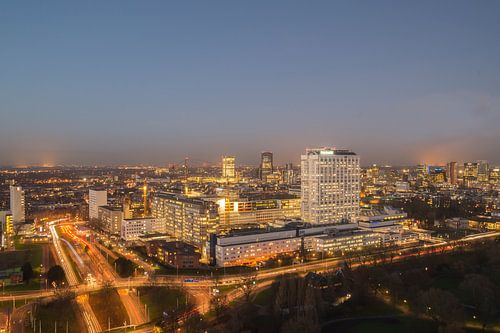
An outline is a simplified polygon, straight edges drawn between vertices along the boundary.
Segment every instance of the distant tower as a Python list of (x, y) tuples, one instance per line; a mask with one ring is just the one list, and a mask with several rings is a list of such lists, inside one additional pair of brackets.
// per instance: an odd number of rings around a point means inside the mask
[(458, 181), (457, 176), (458, 178), (458, 173), (457, 162), (452, 161), (447, 164), (446, 174), (447, 180), (448, 183), (453, 185), (457, 184)]
[(12, 220), (13, 224), (25, 222), (25, 193), (21, 186), (10, 186), (10, 209), (12, 216)]
[(189, 175), (188, 162), (189, 158), (187, 157), (185, 157), (184, 162), (183, 169), (184, 167), (184, 177), (187, 181)]
[(261, 155), (260, 176), (261, 181), (262, 180), (266, 180), (267, 176), (272, 174), (274, 170), (273, 169), (273, 153), (271, 152), (262, 152)]
[(489, 167), (488, 162), (484, 160), (479, 160), (477, 161), (478, 169), (478, 179), (476, 179), (480, 182), (486, 182), (488, 181)]
[(227, 181), (234, 181), (236, 175), (235, 170), (235, 157), (233, 156), (223, 156), (222, 159), (222, 177)]
[(144, 216), (148, 216), (148, 201), (147, 194), (148, 188), (147, 183), (147, 179), (144, 180), (143, 191), (143, 204), (144, 208), (143, 213)]

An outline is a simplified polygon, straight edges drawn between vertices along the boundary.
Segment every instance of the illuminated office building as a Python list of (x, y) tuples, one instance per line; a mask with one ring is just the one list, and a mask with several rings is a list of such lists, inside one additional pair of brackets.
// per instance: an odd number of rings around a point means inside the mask
[(478, 163), (470, 162), (466, 162), (468, 163), (464, 163), (464, 165), (463, 178), (465, 182), (474, 182), (478, 180), (478, 177), (479, 167)]
[(360, 208), (360, 158), (353, 152), (346, 150), (339, 150), (332, 148), (324, 148), (320, 149), (307, 149), (305, 154), (301, 156), (301, 193), (302, 205), (301, 214), (304, 221), (314, 224), (337, 223), (356, 219), (359, 214)]
[(497, 184), (500, 183), (500, 167), (494, 167), (496, 168), (491, 168), (489, 171), (489, 182), (493, 184)]
[(432, 183), (437, 184), (444, 183), (446, 179), (446, 172), (444, 169), (440, 168), (434, 168), (430, 173), (430, 178)]
[(8, 247), (8, 241), (13, 234), (13, 227), (12, 214), (8, 211), (0, 211), (0, 247), (5, 248), (3, 247)]
[(10, 186), (10, 211), (12, 215), (12, 220), (14, 224), (21, 223), (25, 222), (25, 193), (21, 186)]
[(267, 177), (273, 173), (273, 153), (271, 152), (262, 152), (261, 155), (260, 175), (260, 179), (265, 181), (266, 179), (267, 181)]
[(234, 180), (236, 176), (235, 165), (235, 157), (233, 156), (223, 156), (222, 159), (222, 177), (227, 181), (232, 181)]
[(487, 161), (483, 160), (478, 160), (480, 161), (477, 161), (478, 168), (478, 172), (477, 179), (479, 182), (488, 182), (489, 170), (489, 166)]
[(268, 223), (272, 223), (277, 220), (284, 219), (293, 219), (300, 218), (301, 210), (301, 202), (300, 198), (296, 198), (288, 197), (267, 199), (261, 198), (240, 198), (238, 199), (224, 198), (217, 200), (218, 208), (218, 212), (221, 224), (247, 224), (254, 223), (259, 224)]

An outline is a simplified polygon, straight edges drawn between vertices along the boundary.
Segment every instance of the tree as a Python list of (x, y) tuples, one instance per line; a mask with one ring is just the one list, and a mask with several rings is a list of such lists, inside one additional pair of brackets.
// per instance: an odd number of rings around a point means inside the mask
[(130, 260), (123, 257), (120, 257), (116, 259), (114, 263), (116, 266), (117, 273), (122, 277), (130, 277), (134, 272), (135, 267), (134, 263)]
[(197, 312), (195, 312), (189, 316), (186, 321), (184, 325), (185, 331), (190, 333), (194, 333), (205, 332), (206, 327), (206, 323), (204, 322), (203, 317)]
[(226, 295), (224, 295), (216, 294), (215, 296), (214, 294), (210, 300), (210, 304), (211, 308), (215, 311), (217, 317), (219, 317), (223, 314), (227, 307), (227, 299)]
[(48, 284), (52, 284), (52, 282), (55, 282), (56, 284), (60, 284), (64, 281), (65, 277), (65, 273), (62, 267), (58, 265), (56, 265), (51, 267), (47, 273), (47, 276)]
[(243, 277), (238, 287), (242, 292), (246, 303), (250, 303), (253, 292), (255, 290), (256, 284), (256, 275), (254, 272), (253, 274)]
[(24, 281), (27, 285), (34, 276), (34, 273), (30, 262), (25, 262), (27, 263), (24, 263), (21, 269), (23, 274), (23, 283)]
[(316, 322), (313, 318), (309, 318), (305, 316), (299, 316), (292, 318), (286, 322), (282, 325), (281, 332), (286, 333), (316, 333), (320, 332), (320, 327), (317, 321)]
[(462, 320), (462, 316), (461, 307), (459, 301), (452, 293), (438, 289), (432, 288), (421, 294), (420, 300), (423, 312), (429, 316), (434, 320), (438, 322), (443, 322), (447, 324), (455, 323)]
[(494, 319), (497, 311), (495, 293), (495, 287), (491, 282), (489, 278), (485, 276), (477, 274), (468, 274), (465, 278), (460, 287), (464, 292), (467, 298), (467, 301), (475, 308), (475, 315), (480, 322), (481, 322), (485, 331), (488, 322), (492, 319)]

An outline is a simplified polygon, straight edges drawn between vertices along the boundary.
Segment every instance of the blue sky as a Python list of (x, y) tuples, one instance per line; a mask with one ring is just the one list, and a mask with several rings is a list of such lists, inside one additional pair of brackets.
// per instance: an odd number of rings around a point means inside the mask
[(500, 1), (184, 1), (179, 3), (160, 1), (87, 1), (83, 2), (51, 1), (9, 1), (0, 3), (0, 164), (78, 163), (93, 164), (178, 162), (188, 155), (192, 160), (216, 162), (222, 154), (235, 154), (240, 163), (258, 163), (260, 150), (273, 150), (278, 162), (296, 162), (306, 147), (333, 146), (352, 149), (361, 155), (363, 163), (411, 164), (420, 162), (441, 163), (450, 160), (486, 159), (500, 164)]

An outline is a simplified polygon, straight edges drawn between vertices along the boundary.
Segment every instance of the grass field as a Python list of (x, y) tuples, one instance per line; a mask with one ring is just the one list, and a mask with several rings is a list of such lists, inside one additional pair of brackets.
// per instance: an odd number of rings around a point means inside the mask
[(56, 332), (55, 326), (57, 326), (57, 332), (66, 332), (66, 326), (69, 333), (75, 333), (82, 332), (82, 328), (79, 326), (79, 322), (77, 319), (76, 310), (76, 306), (73, 301), (68, 299), (66, 300), (54, 301), (47, 304), (42, 304), (38, 305), (35, 311), (35, 316), (37, 323), (36, 331), (40, 332), (38, 326), (41, 320), (42, 327), (41, 332)]
[(274, 291), (272, 287), (267, 287), (269, 288), (264, 289), (256, 294), (254, 299), (254, 303), (261, 306), (265, 306), (270, 305), (273, 303), (274, 297)]
[(100, 324), (103, 329), (108, 327), (108, 319), (111, 325), (111, 328), (116, 327), (123, 326), (124, 322), (131, 323), (125, 308), (120, 299), (120, 297), (115, 289), (108, 289), (89, 294), (89, 302)]
[(178, 304), (180, 310), (186, 309), (186, 293), (180, 289), (161, 287), (143, 287), (138, 290), (140, 294), (140, 298), (142, 303), (146, 304), (149, 309), (149, 312), (151, 320), (155, 320), (161, 318), (163, 311), (171, 311), (177, 309)]
[(40, 289), (40, 279), (42, 259), (43, 245), (37, 244), (24, 244), (16, 241), (15, 246), (16, 250), (28, 252), (28, 259), (26, 259), (23, 252), (19, 252), (18, 267), (21, 267), (26, 261), (30, 262), (33, 269), (34, 274), (34, 278), (30, 280), (28, 284), (23, 283), (14, 285), (6, 284), (4, 288), (5, 292), (18, 291), (32, 290), (36, 290)]

